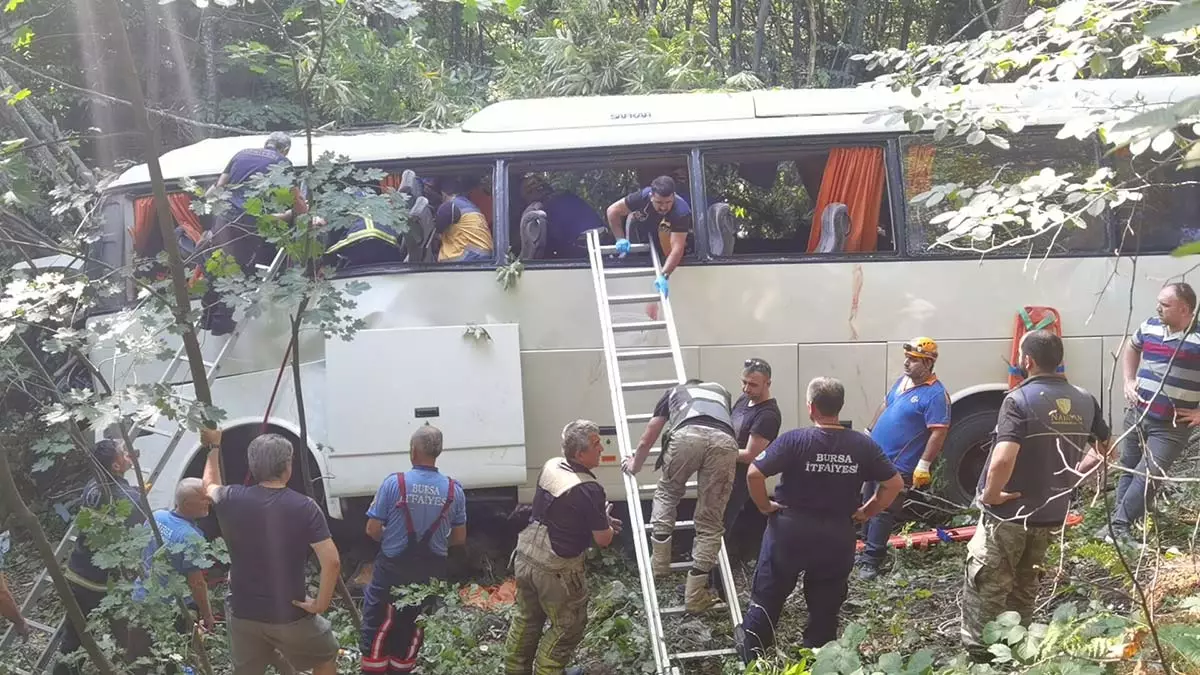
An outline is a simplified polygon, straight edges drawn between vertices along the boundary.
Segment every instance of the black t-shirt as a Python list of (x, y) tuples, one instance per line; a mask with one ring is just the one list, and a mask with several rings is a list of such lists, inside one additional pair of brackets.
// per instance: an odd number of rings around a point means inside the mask
[[(131, 511), (125, 522), (127, 527), (132, 527), (145, 522), (146, 517), (140, 506), (141, 495), (136, 487), (131, 485), (122, 477), (114, 479), (106, 485), (101, 485), (94, 477), (85, 484), (81, 499), (81, 506), (97, 510), (108, 504), (116, 504), (123, 501), (131, 502)], [(68, 561), (68, 568), (83, 579), (102, 585), (106, 583), (113, 571), (99, 568), (93, 561), (94, 554), (89, 545), (86, 535), (80, 535)]]
[(292, 622), (308, 616), (306, 611), (293, 605), (292, 600), (304, 601), (306, 594), (306, 565), (310, 546), (331, 537), (324, 514), (312, 499), (288, 488), (277, 489), (258, 486), (226, 485), (217, 490), (214, 506), (221, 523), (231, 559), (230, 583), (233, 600), (233, 615), (241, 619), (276, 624)]
[[(1007, 395), (1002, 404), (995, 433), (997, 443), (1008, 441), (1021, 445), (1012, 475), (1003, 490), (1007, 492), (1021, 492), (1021, 497), (997, 506), (984, 506), (984, 510), (1000, 519), (1021, 519), (1031, 525), (1056, 526), (1064, 522), (1069, 506), (1069, 497), (1056, 495), (1073, 490), (1081, 479), (1072, 471), (1083, 457), (1088, 444), (1109, 439), (1110, 432), (1098, 402), (1093, 396), (1059, 376), (1036, 376), (1028, 379)], [(987, 478), (986, 466), (990, 465), (991, 451), (976, 490), (981, 494)]]
[(886, 457), (879, 445), (868, 436), (857, 431), (811, 427), (789, 431), (780, 436), (753, 461), (753, 465), (766, 476), (783, 474), (775, 490), (775, 501), (793, 510), (836, 518), (848, 518), (860, 507), (863, 482), (885, 482), (897, 473)]
[(610, 525), (605, 511), (606, 495), (602, 486), (594, 481), (574, 486), (552, 502), (542, 520), (548, 529), (552, 549), (558, 555), (565, 558), (575, 557), (585, 552), (593, 543), (593, 532), (607, 530)]
[(763, 437), (769, 442), (773, 441), (777, 438), (781, 425), (781, 412), (775, 399), (769, 399), (752, 406), (747, 396), (743, 394), (735, 403), (731, 411), (731, 415), (738, 447), (743, 450), (748, 446), (750, 434), (754, 434)]
[[(682, 422), (677, 429), (671, 431), (676, 431), (690, 425), (701, 426), (718, 430), (723, 431), (733, 436), (735, 432), (730, 426), (719, 420), (709, 417), (705, 415), (688, 419)], [(657, 403), (654, 410), (653, 417), (670, 418), (670, 398), (673, 388), (664, 393)]]
[(668, 238), (670, 233), (687, 233), (693, 229), (693, 216), (689, 203), (676, 192), (671, 209), (665, 214), (661, 214), (656, 211), (651, 200), (652, 188), (646, 187), (639, 191), (628, 194), (624, 200), (626, 206), (635, 217), (641, 232), (653, 242), (660, 256), (664, 255), (664, 244), (663, 239)]

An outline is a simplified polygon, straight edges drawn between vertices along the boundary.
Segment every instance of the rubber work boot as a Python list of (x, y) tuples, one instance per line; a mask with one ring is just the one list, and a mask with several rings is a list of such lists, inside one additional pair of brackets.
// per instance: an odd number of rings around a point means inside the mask
[(708, 573), (698, 574), (688, 573), (685, 588), (685, 609), (688, 613), (697, 614), (705, 612), (718, 602), (716, 595), (708, 586)]
[(655, 577), (663, 576), (670, 573), (670, 566), (672, 553), (671, 538), (661, 541), (652, 535), (651, 539), (652, 545), (652, 557), (651, 562), (652, 572)]

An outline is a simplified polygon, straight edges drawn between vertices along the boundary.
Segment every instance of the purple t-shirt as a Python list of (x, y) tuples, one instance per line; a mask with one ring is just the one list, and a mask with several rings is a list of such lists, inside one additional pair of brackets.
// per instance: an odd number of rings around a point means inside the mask
[(566, 253), (576, 246), (580, 235), (588, 230), (606, 227), (604, 223), (597, 212), (585, 201), (574, 193), (560, 192), (543, 201), (543, 208), (547, 215), (548, 225), (546, 239), (548, 252), (559, 254)]
[(240, 619), (276, 624), (293, 622), (306, 616), (308, 612), (293, 605), (292, 600), (304, 601), (306, 594), (306, 565), (310, 548), (314, 544), (332, 538), (325, 517), (314, 500), (288, 488), (267, 488), (260, 486), (225, 485), (218, 489), (214, 502), (231, 558), (230, 584), (232, 595), (232, 614)]
[[(273, 149), (267, 148), (252, 148), (237, 152), (231, 159), (223, 172), (229, 175), (229, 185), (239, 186), (245, 183), (254, 175), (268, 173), (273, 165), (282, 164), (289, 168), (293, 165), (284, 155)], [(240, 215), (246, 200), (246, 187), (235, 187), (231, 189), (230, 202), (234, 210), (234, 215)]]

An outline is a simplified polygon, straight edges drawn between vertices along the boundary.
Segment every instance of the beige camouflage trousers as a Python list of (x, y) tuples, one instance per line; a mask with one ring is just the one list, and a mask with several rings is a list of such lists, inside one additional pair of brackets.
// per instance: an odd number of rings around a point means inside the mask
[(962, 643), (969, 649), (980, 649), (984, 647), (982, 638), (985, 626), (1004, 612), (1013, 611), (1020, 613), (1023, 626), (1028, 626), (1032, 620), (1044, 558), (1056, 529), (1047, 527), (1028, 527), (1018, 522), (1005, 522), (983, 513), (976, 531), (969, 543), (962, 602), (961, 629)]
[(678, 504), (686, 490), (686, 484), (693, 474), (697, 475), (698, 496), (694, 514), (695, 534), (692, 555), (694, 568), (700, 571), (709, 571), (715, 565), (720, 549), (724, 532), (724, 511), (732, 490), (738, 449), (734, 438), (725, 432), (693, 424), (685, 426), (672, 435), (654, 496), (651, 519), (654, 537), (660, 541), (669, 538), (673, 532)]

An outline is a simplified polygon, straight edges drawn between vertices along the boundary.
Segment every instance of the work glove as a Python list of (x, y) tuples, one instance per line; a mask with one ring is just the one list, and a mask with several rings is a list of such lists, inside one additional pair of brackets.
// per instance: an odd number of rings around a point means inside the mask
[(654, 283), (654, 286), (657, 292), (661, 293), (665, 297), (667, 297), (669, 290), (667, 278), (662, 275), (658, 275)]
[(924, 460), (920, 460), (913, 474), (913, 479), (912, 484), (914, 488), (921, 489), (931, 484), (932, 478), (930, 471), (930, 463)]
[(622, 238), (615, 241), (615, 248), (619, 256), (623, 257), (629, 253), (631, 245), (628, 239)]

